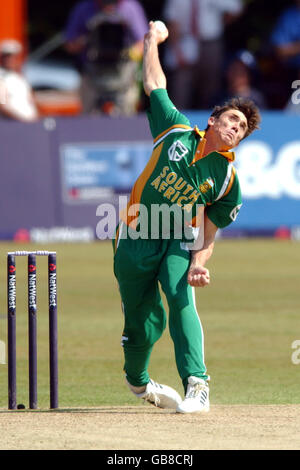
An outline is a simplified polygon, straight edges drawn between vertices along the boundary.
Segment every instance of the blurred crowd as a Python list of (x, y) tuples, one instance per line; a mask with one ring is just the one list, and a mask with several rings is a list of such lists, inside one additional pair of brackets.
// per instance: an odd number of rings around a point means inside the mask
[[(169, 95), (179, 109), (191, 110), (207, 109), (234, 96), (251, 98), (262, 109), (282, 109), (292, 112), (299, 112), (299, 104), (292, 100), (293, 88), (300, 87), (300, 0), (295, 0), (282, 9), (268, 33), (267, 39), (260, 48), (241, 47), (239, 41), (226, 42), (226, 32), (231, 31), (243, 24), (242, 19), (247, 13), (247, 2), (240, 0), (165, 0), (162, 5), (160, 18), (152, 18), (139, 0), (79, 0), (68, 13), (63, 35), (63, 48), (73, 60), (81, 78), (79, 93), (83, 114), (93, 114), (102, 113), (113, 116), (130, 116), (146, 109), (142, 87), (142, 65), (143, 41), (149, 19), (161, 19), (168, 25), (169, 39), (161, 48), (161, 59), (168, 81)], [(30, 122), (39, 118), (39, 110), (30, 86), (23, 75), (21, 66), (22, 46), (9, 38), (0, 44), (0, 111), (2, 116)]]

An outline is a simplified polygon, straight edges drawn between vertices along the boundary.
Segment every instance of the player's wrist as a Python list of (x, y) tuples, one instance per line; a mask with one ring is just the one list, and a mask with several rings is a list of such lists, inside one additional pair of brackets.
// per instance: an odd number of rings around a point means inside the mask
[(206, 255), (202, 250), (197, 251), (193, 251), (192, 249), (191, 254), (192, 252), (191, 261), (191, 265), (198, 266), (196, 267), (204, 266), (207, 260), (207, 256)]

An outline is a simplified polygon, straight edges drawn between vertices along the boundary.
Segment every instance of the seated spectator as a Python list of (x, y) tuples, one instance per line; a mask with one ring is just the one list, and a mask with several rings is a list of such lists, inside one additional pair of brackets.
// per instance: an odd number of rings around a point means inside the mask
[(137, 0), (85, 0), (77, 4), (71, 12), (66, 28), (65, 37), (67, 51), (78, 58), (80, 70), (82, 75), (81, 90), (81, 96), (83, 108), (83, 112), (88, 114), (102, 111), (111, 114), (133, 115), (137, 110), (140, 92), (137, 74), (139, 62), (142, 58), (144, 36), (148, 30), (146, 17), (143, 9)]
[(39, 115), (32, 90), (27, 81), (22, 74), (21, 71), (23, 59), (22, 58), (22, 46), (18, 41), (11, 39), (1, 41), (0, 46), (0, 114), (4, 117), (26, 122), (36, 121), (38, 119)]
[(264, 95), (257, 89), (252, 84), (254, 74), (256, 70), (256, 61), (253, 55), (248, 50), (242, 50), (237, 52), (225, 70), (226, 88), (225, 94), (216, 99), (221, 102), (226, 101), (234, 97), (240, 97), (250, 99), (261, 109), (266, 109), (267, 107)]

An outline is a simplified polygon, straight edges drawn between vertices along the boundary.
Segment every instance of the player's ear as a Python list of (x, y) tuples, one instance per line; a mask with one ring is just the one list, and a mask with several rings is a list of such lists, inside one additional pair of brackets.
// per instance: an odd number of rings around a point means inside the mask
[(216, 120), (214, 116), (210, 116), (208, 120), (208, 126), (214, 126)]

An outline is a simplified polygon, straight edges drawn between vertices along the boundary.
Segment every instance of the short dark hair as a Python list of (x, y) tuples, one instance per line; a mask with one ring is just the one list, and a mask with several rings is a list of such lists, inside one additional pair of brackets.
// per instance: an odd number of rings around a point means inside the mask
[[(215, 106), (210, 116), (218, 118), (225, 112), (232, 109), (238, 110), (244, 114), (247, 120), (248, 128), (245, 134), (244, 138), (248, 137), (251, 133), (257, 129), (259, 129), (259, 125), (261, 121), (260, 113), (258, 108), (252, 100), (236, 97), (225, 102), (224, 104)], [(206, 130), (208, 130), (210, 126), (207, 126)]]

